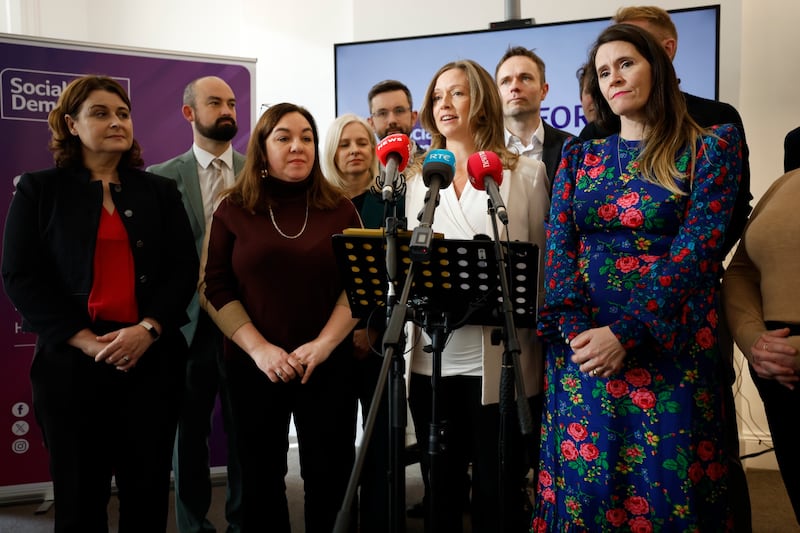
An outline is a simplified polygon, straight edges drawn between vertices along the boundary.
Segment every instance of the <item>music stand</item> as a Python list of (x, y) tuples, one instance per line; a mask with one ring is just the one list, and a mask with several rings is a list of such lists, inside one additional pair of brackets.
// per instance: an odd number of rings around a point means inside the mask
[[(441, 354), (450, 331), (467, 324), (501, 327), (506, 319), (500, 311), (503, 302), (496, 257), (496, 246), (503, 246), (510, 275), (514, 325), (525, 328), (535, 328), (538, 282), (538, 248), (530, 242), (497, 242), (490, 240), (449, 240), (435, 237), (432, 242), (429, 259), (413, 263), (409, 257), (411, 232), (402, 232), (398, 235), (397, 282), (404, 285), (404, 299), (400, 303), (414, 309), (409, 318), (424, 328), (432, 340), (430, 349), (433, 359), (432, 387), (433, 391), (432, 412), (428, 452), (431, 460), (429, 473), (431, 489), (429, 507), (431, 522), (436, 530), (436, 500), (440, 485), (435, 458), (442, 452), (447, 430), (438, 419), (436, 404), (436, 386), (441, 377)], [(386, 279), (385, 252), (382, 230), (353, 229), (333, 237), (333, 246), (353, 316), (364, 319), (378, 307), (385, 306), (384, 284)], [(391, 330), (397, 330), (399, 325), (390, 323), (383, 347), (395, 348), (386, 341)], [(406, 279), (412, 267), (416, 267), (411, 280)], [(357, 460), (356, 472), (361, 469)], [(417, 280), (413, 279), (414, 274), (421, 277)]]
[[(462, 318), (455, 323), (465, 325), (503, 326), (503, 318), (497, 310), (501, 298), (497, 263), (495, 259), (495, 242), (491, 240), (459, 240), (434, 237), (430, 260), (422, 262), (421, 279), (413, 281), (410, 304), (416, 309), (445, 311), (454, 315), (460, 310), (464, 311)], [(347, 229), (343, 234), (333, 235), (333, 247), (353, 316), (357, 318), (366, 318), (377, 307), (385, 307), (385, 292), (386, 270), (384, 258), (385, 250), (381, 230)], [(522, 328), (536, 328), (538, 279), (538, 248), (534, 243), (518, 241), (500, 241), (506, 252), (511, 282), (515, 326)], [(398, 236), (399, 250), (397, 260), (398, 284), (403, 284), (412, 263), (408, 256), (411, 232), (401, 232)]]

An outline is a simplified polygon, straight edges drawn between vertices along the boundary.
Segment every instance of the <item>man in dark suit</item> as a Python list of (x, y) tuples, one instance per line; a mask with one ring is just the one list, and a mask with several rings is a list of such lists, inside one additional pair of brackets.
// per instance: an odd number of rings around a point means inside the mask
[(784, 143), (784, 172), (788, 172), (795, 169), (800, 168), (800, 126), (787, 134)]
[[(211, 502), (211, 490), (208, 439), (211, 429), (211, 421), (218, 391), (221, 399), (228, 441), (226, 518), (228, 522), (228, 532), (238, 532), (241, 500), (239, 467), (235, 452), (234, 433), (230, 419), (222, 354), (222, 336), (215, 324), (200, 307), (196, 293), (187, 310), (191, 322), (182, 329), (190, 348), (186, 371), (183, 404), (176, 437), (173, 458), (177, 523), (180, 533), (196, 533), (215, 532), (215, 528), (206, 517)], [(233, 184), (235, 175), (244, 167), (245, 157), (232, 149), (231, 142), (237, 132), (235, 97), (229, 85), (218, 77), (203, 77), (190, 82), (184, 90), (182, 112), (193, 130), (193, 146), (185, 153), (162, 163), (149, 167), (148, 171), (173, 179), (177, 182), (192, 229), (198, 254), (202, 255), (213, 212), (219, 200), (219, 193)]]
[[(688, 113), (700, 126), (705, 127), (721, 124), (735, 124), (742, 136), (742, 169), (737, 196), (728, 230), (725, 236), (722, 253), (724, 258), (740, 238), (747, 222), (751, 207), (749, 156), (742, 119), (736, 109), (729, 104), (699, 97), (684, 92)], [(752, 532), (750, 499), (746, 479), (739, 455), (739, 444), (733, 393), (729, 387), (724, 398), (726, 410), (729, 414), (725, 437), (729, 455), (729, 492), (734, 518), (734, 531), (738, 533)], [(631, 6), (618, 9), (612, 22), (639, 26), (657, 38), (672, 60), (677, 50), (677, 30), (668, 13), (661, 8), (653, 6)], [(727, 360), (726, 370), (729, 374), (729, 381), (732, 386), (736, 377), (733, 362), (733, 343), (724, 315), (719, 320), (718, 340), (721, 353)], [(605, 137), (614, 132), (601, 129), (596, 123), (590, 123), (580, 134), (580, 138), (585, 140)], [(615, 129), (619, 131), (618, 123)]]
[(498, 63), (494, 74), (503, 105), (506, 146), (514, 152), (543, 161), (551, 188), (561, 156), (562, 145), (571, 134), (552, 127), (540, 118), (541, 103), (546, 97), (549, 90), (545, 75), (545, 64), (537, 54), (523, 47), (509, 47)]

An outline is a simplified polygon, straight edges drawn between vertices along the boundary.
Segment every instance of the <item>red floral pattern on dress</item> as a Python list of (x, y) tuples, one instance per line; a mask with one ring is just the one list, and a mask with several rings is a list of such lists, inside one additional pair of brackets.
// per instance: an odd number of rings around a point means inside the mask
[[(639, 177), (636, 147), (618, 152), (618, 138), (566, 144), (554, 184), (545, 255), (545, 304), (539, 316), (539, 332), (546, 343), (545, 409), (543, 414), (540, 470), (532, 532), (596, 531), (669, 532), (726, 531), (731, 525), (727, 495), (727, 458), (722, 439), (726, 415), (721, 408), (722, 362), (716, 343), (718, 287), (721, 266), (717, 258), (731, 214), (741, 171), (740, 139), (734, 126), (720, 126), (698, 143), (694, 182), (678, 184), (686, 194), (676, 194)], [(608, 325), (627, 351), (622, 370), (606, 379), (590, 377), (571, 361), (568, 341), (583, 330)], [(689, 169), (688, 149), (677, 160), (678, 169)]]

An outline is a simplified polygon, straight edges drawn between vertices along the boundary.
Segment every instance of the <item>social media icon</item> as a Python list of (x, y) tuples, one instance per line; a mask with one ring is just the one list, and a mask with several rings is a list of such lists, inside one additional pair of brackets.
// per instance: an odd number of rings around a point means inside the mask
[(14, 453), (18, 454), (22, 454), (26, 453), (29, 449), (29, 442), (25, 439), (18, 439), (12, 442), (12, 449)]
[(30, 411), (30, 407), (27, 403), (23, 402), (16, 402), (12, 407), (12, 414), (17, 417), (20, 418), (27, 416)]
[(24, 436), (29, 432), (30, 428), (29, 423), (23, 420), (18, 420), (20, 421), (15, 421), (12, 425), (12, 433), (17, 436)]

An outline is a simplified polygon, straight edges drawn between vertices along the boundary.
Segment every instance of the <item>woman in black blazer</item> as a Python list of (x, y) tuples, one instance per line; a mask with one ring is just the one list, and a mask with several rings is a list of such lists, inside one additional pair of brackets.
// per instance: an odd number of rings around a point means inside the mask
[(3, 243), (2, 274), (6, 292), (22, 316), (24, 327), (38, 335), (31, 372), (34, 410), (48, 450), (55, 497), (56, 531), (106, 532), (111, 476), (115, 476), (120, 502), (119, 532), (165, 531), (168, 508), (170, 465), (187, 346), (178, 328), (188, 321), (184, 311), (196, 288), (199, 265), (190, 228), (175, 182), (136, 169), (143, 164), (138, 143), (134, 140), (129, 99), (123, 87), (108, 77), (89, 76), (76, 79), (65, 89), (48, 119), (56, 168), (22, 175), (9, 210)]

